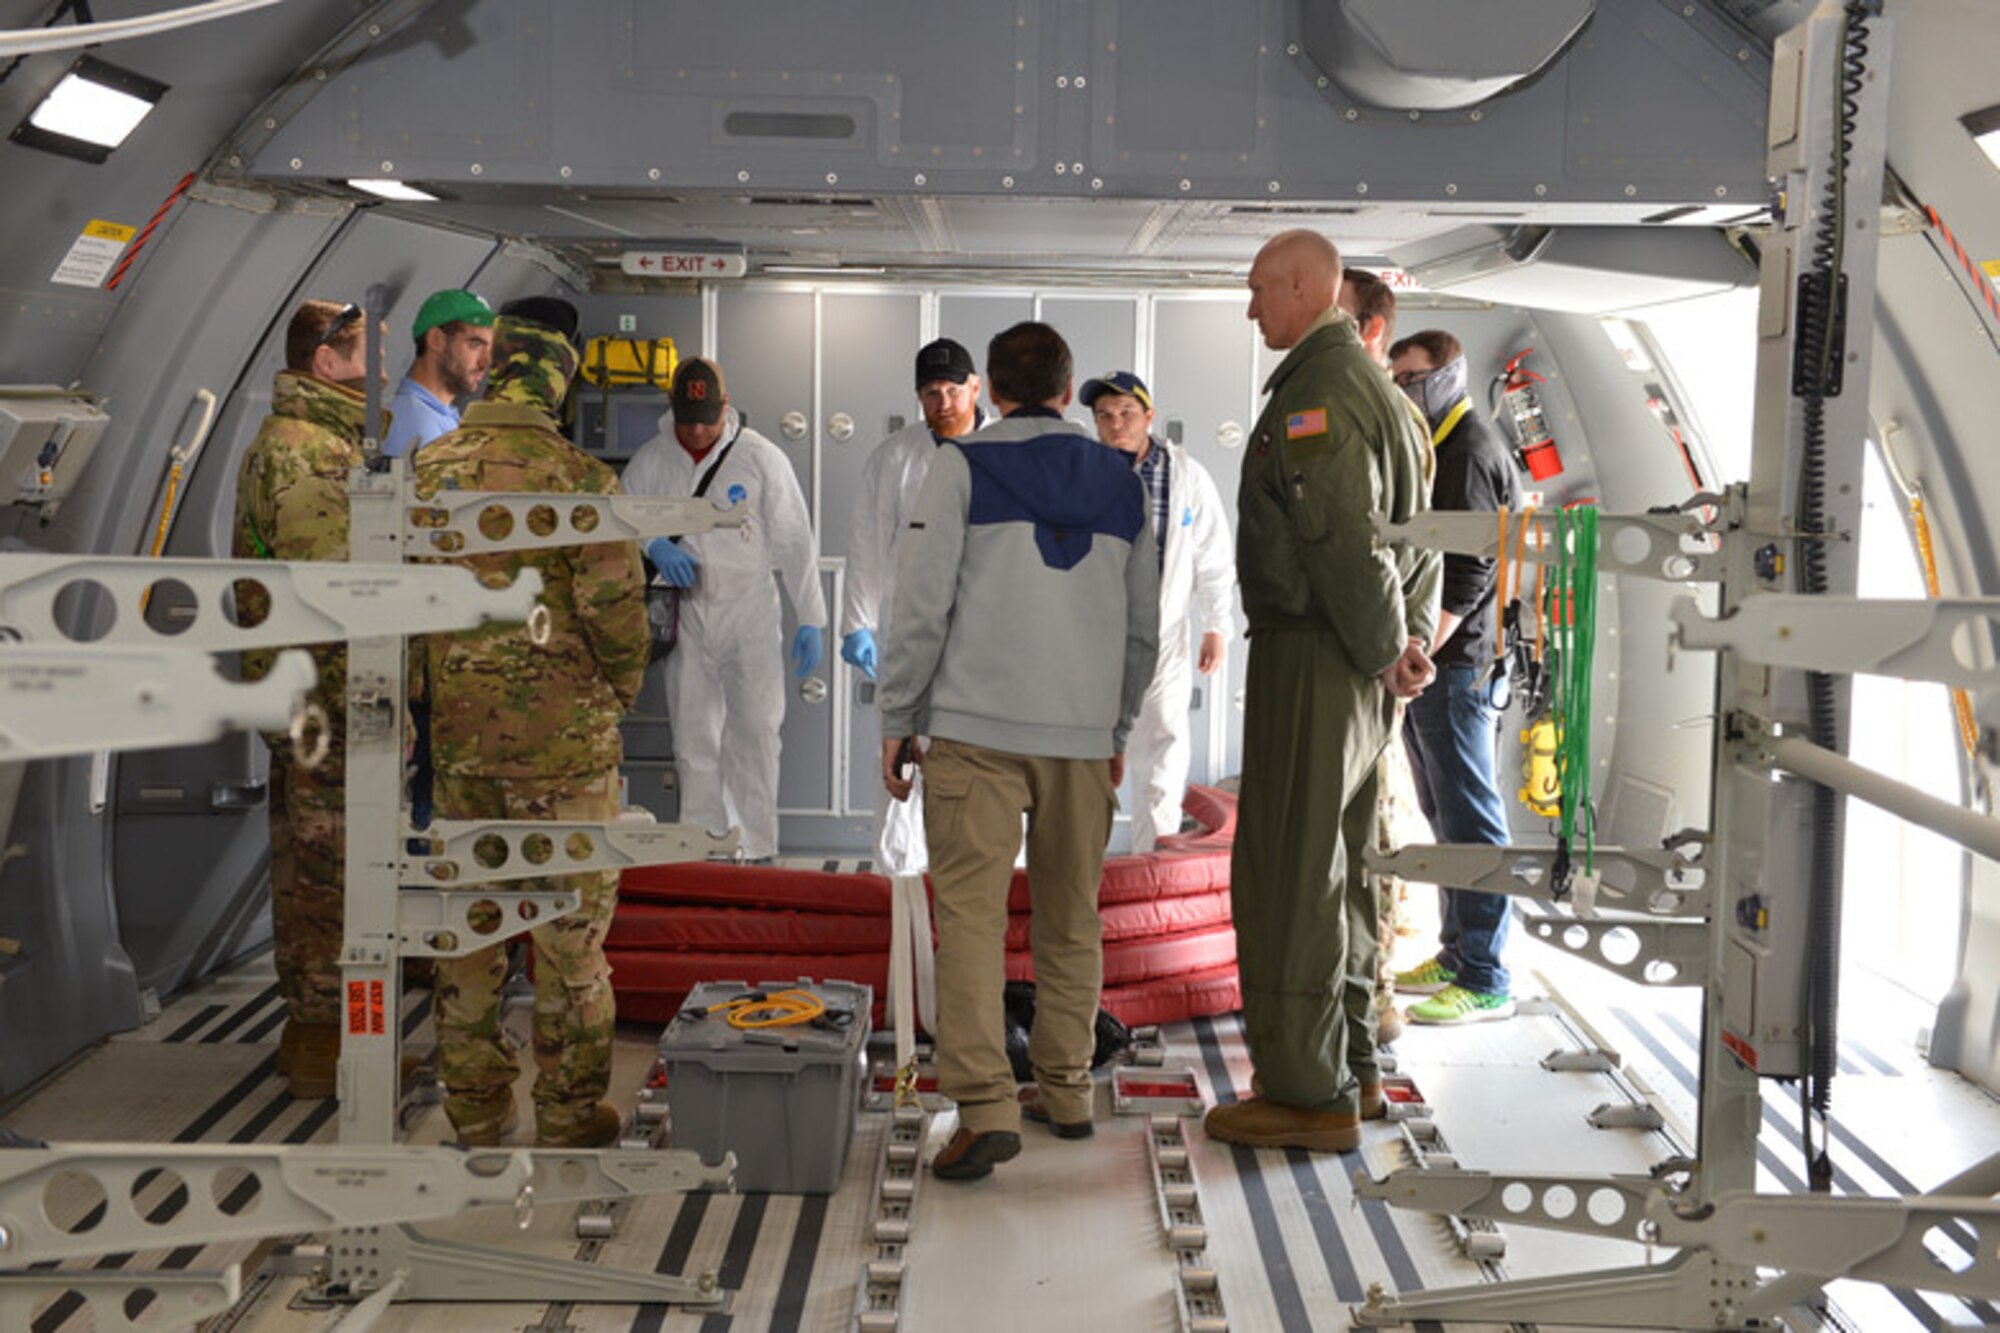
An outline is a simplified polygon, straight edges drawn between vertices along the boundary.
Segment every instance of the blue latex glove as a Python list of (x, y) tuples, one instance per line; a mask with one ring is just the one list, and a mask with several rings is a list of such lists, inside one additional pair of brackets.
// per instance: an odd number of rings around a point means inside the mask
[(877, 658), (877, 646), (873, 632), (865, 627), (854, 631), (845, 636), (842, 643), (841, 656), (843, 660), (862, 671), (869, 680), (876, 680)]
[(821, 627), (814, 625), (802, 625), (796, 631), (791, 647), (791, 657), (797, 677), (803, 679), (812, 673), (819, 665), (823, 657), (823, 637)]
[(692, 587), (700, 561), (693, 554), (669, 538), (661, 537), (653, 540), (646, 546), (645, 552), (667, 585), (683, 588)]

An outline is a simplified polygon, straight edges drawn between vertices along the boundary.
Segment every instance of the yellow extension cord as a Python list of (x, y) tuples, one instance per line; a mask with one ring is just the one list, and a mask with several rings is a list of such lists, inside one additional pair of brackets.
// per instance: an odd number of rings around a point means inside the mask
[(804, 1025), (827, 1012), (824, 1002), (810, 991), (794, 988), (761, 995), (744, 996), (709, 1006), (703, 1012), (703, 1017), (721, 1012), (730, 1027), (741, 1030), (752, 1030)]

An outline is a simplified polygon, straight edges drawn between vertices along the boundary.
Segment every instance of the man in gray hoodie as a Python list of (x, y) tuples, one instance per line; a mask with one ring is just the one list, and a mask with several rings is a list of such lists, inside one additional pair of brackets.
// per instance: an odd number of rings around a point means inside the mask
[[(1123, 458), (1061, 415), (1072, 397), (1072, 358), (1060, 334), (1042, 323), (1019, 323), (989, 344), (986, 383), (1001, 420), (939, 450), (898, 551), (893, 624), (880, 697), (885, 785), (899, 801), (910, 795), (909, 763), (922, 762), (938, 947), (938, 1058), (941, 1090), (959, 1105), (960, 1127), (931, 1165), (940, 1179), (975, 1179), (1018, 1154), (1023, 1115), (1072, 1140), (1092, 1133), (1091, 1053), (1102, 975), (1098, 888), (1129, 731), (1157, 660), (1159, 564), (1141, 538), (1150, 534), (1144, 489)], [(1037, 1005), (1029, 1052), (1037, 1083), (1017, 1094), (1004, 1046), (1003, 986), (1007, 899), (1025, 815)], [(933, 738), (927, 753), (916, 752), (919, 735)]]

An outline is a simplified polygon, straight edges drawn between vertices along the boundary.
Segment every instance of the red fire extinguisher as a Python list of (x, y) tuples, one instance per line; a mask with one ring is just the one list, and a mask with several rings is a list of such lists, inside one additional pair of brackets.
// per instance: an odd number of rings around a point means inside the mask
[(1534, 349), (1528, 347), (1508, 361), (1496, 382), (1500, 398), (1500, 409), (1496, 413), (1507, 425), (1514, 442), (1517, 457), (1533, 479), (1544, 481), (1562, 472), (1564, 466), (1546, 421), (1536, 385), (1546, 382), (1545, 377), (1522, 366)]

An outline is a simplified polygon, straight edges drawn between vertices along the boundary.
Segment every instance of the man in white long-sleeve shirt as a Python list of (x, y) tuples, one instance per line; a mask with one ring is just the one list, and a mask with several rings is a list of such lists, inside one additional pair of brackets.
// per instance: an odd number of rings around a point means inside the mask
[[(965, 437), (987, 420), (977, 403), (982, 385), (968, 349), (950, 338), (940, 338), (920, 348), (915, 361), (915, 387), (923, 419), (888, 436), (866, 459), (854, 506), (841, 621), (841, 657), (873, 680), (889, 637), (898, 539), (913, 513), (938, 447), (947, 440)], [(922, 873), (922, 859), (910, 864), (910, 853), (920, 853), (923, 842), (921, 805), (916, 801), (893, 802), (877, 789), (877, 858), (891, 869)]]
[(716, 831), (734, 826), (742, 829), (741, 853), (750, 860), (769, 860), (778, 846), (777, 792), (784, 699), (780, 637), (782, 614), (772, 572), (783, 578), (798, 619), (790, 654), (798, 677), (808, 676), (821, 661), (826, 610), (817, 571), (819, 548), (793, 467), (778, 446), (741, 424), (714, 362), (696, 358), (683, 362), (672, 381), (671, 412), (662, 418), (661, 431), (637, 452), (621, 478), (628, 493), (703, 498), (745, 509), (745, 525), (653, 541), (645, 549), (663, 581), (681, 589), (677, 645), (668, 658), (667, 687), (680, 792), (680, 819)]
[(1092, 411), (1100, 441), (1129, 455), (1146, 489), (1160, 579), (1160, 630), (1158, 667), (1133, 726), (1127, 757), (1132, 784), (1133, 851), (1154, 851), (1159, 836), (1178, 832), (1190, 760), (1190, 606), (1195, 605), (1202, 634), (1193, 668), (1206, 676), (1217, 671), (1224, 659), (1235, 577), (1232, 537), (1219, 495), (1210, 474), (1181, 446), (1152, 434), (1154, 411), (1149, 388), (1132, 372), (1120, 371), (1084, 383), (1078, 397)]

